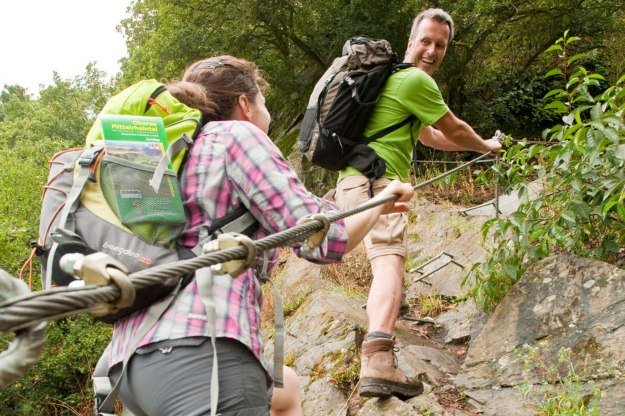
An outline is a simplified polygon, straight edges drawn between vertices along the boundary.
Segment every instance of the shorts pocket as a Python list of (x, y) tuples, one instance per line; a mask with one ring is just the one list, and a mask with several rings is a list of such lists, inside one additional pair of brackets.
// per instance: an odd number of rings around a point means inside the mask
[(364, 175), (355, 175), (344, 178), (338, 183), (335, 198), (338, 205), (342, 210), (347, 210), (366, 202), (370, 199), (368, 192), (369, 188), (369, 181)]

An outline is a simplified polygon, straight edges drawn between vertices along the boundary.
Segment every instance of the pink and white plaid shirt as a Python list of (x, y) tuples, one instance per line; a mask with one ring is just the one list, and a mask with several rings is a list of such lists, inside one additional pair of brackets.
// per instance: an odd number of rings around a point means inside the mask
[[(180, 245), (192, 248), (198, 243), (201, 228), (210, 226), (212, 219), (221, 218), (243, 204), (261, 224), (253, 240), (295, 226), (298, 219), (310, 214), (322, 212), (331, 214), (338, 209), (333, 203), (316, 197), (306, 190), (272, 141), (259, 129), (251, 123), (240, 121), (209, 122), (196, 139), (181, 177), (182, 192), (188, 220), (186, 228), (179, 240)], [(252, 269), (234, 279), (228, 275), (214, 276), (213, 297), (216, 307), (216, 336), (235, 339), (247, 346), (260, 361), (263, 345), (260, 321), (260, 310), (262, 303), (262, 291)], [(159, 341), (210, 335), (211, 323), (207, 322), (204, 304), (199, 297), (196, 282), (192, 281), (176, 298), (158, 322), (139, 343), (138, 348)], [(324, 244), (305, 254), (299, 252), (299, 245), (294, 247), (295, 253), (316, 263), (339, 262), (345, 250), (347, 235), (343, 221), (337, 221), (331, 225)], [(109, 367), (123, 360), (127, 345), (147, 313), (145, 309), (115, 323)], [(269, 258), (275, 263), (277, 252), (271, 251)]]

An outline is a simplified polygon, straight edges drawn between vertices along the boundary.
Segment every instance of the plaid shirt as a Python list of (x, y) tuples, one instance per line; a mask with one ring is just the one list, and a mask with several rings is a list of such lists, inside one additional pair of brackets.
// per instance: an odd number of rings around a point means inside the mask
[[(295, 226), (298, 219), (307, 215), (323, 211), (329, 214), (336, 211), (336, 206), (309, 193), (300, 182), (277, 148), (265, 134), (251, 123), (238, 121), (208, 122), (195, 141), (184, 169), (181, 181), (183, 198), (187, 213), (187, 226), (179, 241), (182, 246), (193, 247), (198, 243), (203, 229), (210, 226), (212, 219), (223, 217), (243, 204), (261, 224), (253, 240)], [(253, 270), (249, 268), (245, 273), (235, 279), (227, 275), (214, 275), (213, 298), (216, 305), (216, 336), (235, 339), (247, 346), (260, 361), (263, 345), (260, 323), (260, 310), (262, 303), (262, 292)], [(182, 290), (158, 322), (139, 343), (138, 348), (155, 342), (210, 335), (211, 323), (207, 322), (204, 304), (199, 297), (197, 284), (193, 281)], [(311, 261), (323, 263), (340, 261), (345, 250), (347, 234), (342, 220), (331, 225), (324, 243), (310, 252), (300, 253), (298, 245), (293, 247), (295, 252)], [(146, 314), (147, 308), (115, 323), (109, 367), (123, 360), (127, 345)], [(270, 254), (271, 265), (275, 264), (277, 253), (274, 249)]]

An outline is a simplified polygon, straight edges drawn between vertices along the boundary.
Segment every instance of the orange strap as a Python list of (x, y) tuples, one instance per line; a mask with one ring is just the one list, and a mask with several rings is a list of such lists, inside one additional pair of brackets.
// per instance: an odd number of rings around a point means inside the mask
[(166, 106), (161, 104), (153, 98), (149, 98), (148, 100), (148, 104), (158, 106), (163, 111), (167, 114), (169, 115), (171, 114), (167, 107)]

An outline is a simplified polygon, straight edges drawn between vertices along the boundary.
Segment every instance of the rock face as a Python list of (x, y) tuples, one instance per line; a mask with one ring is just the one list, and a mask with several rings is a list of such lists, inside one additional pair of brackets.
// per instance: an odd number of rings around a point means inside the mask
[[(337, 288), (317, 277), (311, 278), (317, 267), (299, 259), (291, 258), (284, 274), (287, 278), (282, 291), (309, 293), (306, 300), (287, 321), (285, 339), (285, 361), (298, 373), (303, 394), (303, 410), (305, 415), (343, 415), (355, 413), (337, 413), (341, 409), (346, 412), (355, 405), (348, 402), (349, 391), (342, 391), (339, 387), (347, 380), (357, 381), (360, 361), (357, 338), (366, 326), (366, 311), (361, 307), (363, 300), (342, 292)], [(400, 321), (396, 329), (399, 364), (409, 377), (420, 377), (428, 382), (429, 389), (450, 382), (449, 374), (457, 374), (461, 364), (455, 352), (419, 335), (410, 324)], [(415, 410), (410, 406), (398, 400), (400, 406)], [(270, 353), (273, 347), (269, 341), (266, 351)], [(381, 414), (420, 414), (414, 413), (376, 413)], [(385, 406), (391, 406), (383, 400)]]
[[(508, 391), (525, 384), (538, 385), (553, 375), (567, 378), (573, 366), (581, 380), (577, 383), (582, 391), (590, 392), (593, 387), (600, 386), (603, 396), (598, 404), (602, 414), (617, 414), (625, 408), (625, 383), (622, 379), (625, 362), (625, 351), (621, 345), (625, 335), (625, 271), (604, 263), (568, 255), (562, 255), (543, 260), (528, 270), (497, 307), (477, 338), (472, 341), (462, 372), (455, 379), (456, 385), (467, 390), (467, 395), (482, 404), (482, 410), (487, 414), (501, 414), (502, 406), (520, 401)], [(506, 414), (530, 415), (534, 413), (527, 406)], [(570, 350), (570, 358), (557, 359), (566, 350)], [(535, 364), (529, 368), (522, 364), (529, 359)], [(557, 369), (547, 369), (549, 364), (555, 364)]]
[[(622, 415), (625, 408), (625, 350), (621, 345), (625, 335), (625, 271), (604, 263), (566, 255), (562, 255), (543, 260), (529, 269), (490, 316), (478, 310), (471, 300), (455, 303), (452, 308), (427, 322), (399, 320), (396, 328), (398, 364), (409, 377), (419, 377), (425, 384), (425, 394), (404, 402), (396, 398), (366, 400), (359, 398), (356, 389), (360, 361), (358, 345), (366, 326), (366, 314), (363, 297), (322, 278), (322, 267), (289, 256), (279, 279), (282, 293), (298, 301), (286, 320), (285, 360), (300, 376), (304, 416), (428, 415), (457, 416), (478, 414), (516, 416), (535, 415), (539, 404), (560, 393), (586, 396), (591, 406), (596, 391), (601, 390), (598, 406), (600, 415)], [(420, 295), (434, 294), (462, 299), (467, 290), (460, 284), (467, 270), (484, 256), (478, 230), (485, 217), (463, 216), (453, 207), (439, 207), (422, 200), (415, 203), (417, 215), (409, 227), (409, 254), (420, 265), (446, 252), (463, 267), (449, 261), (449, 256), (442, 255), (420, 270), (406, 270), (407, 299), (415, 303)], [(266, 351), (272, 353), (271, 340)]]

